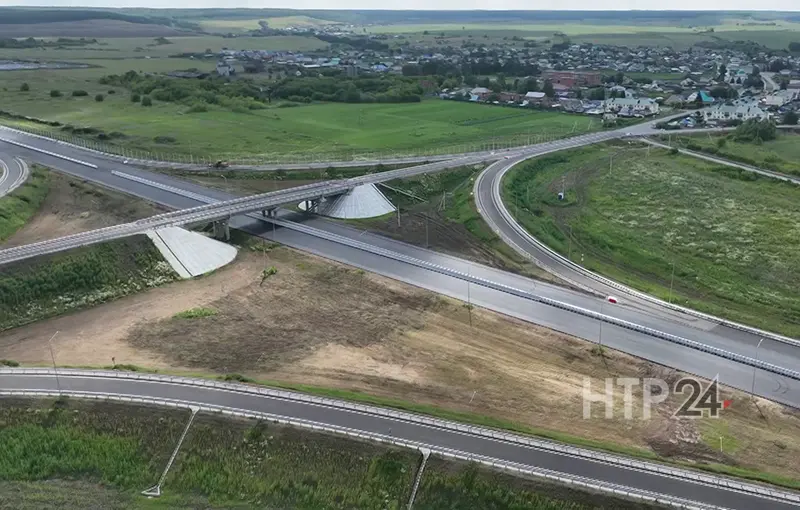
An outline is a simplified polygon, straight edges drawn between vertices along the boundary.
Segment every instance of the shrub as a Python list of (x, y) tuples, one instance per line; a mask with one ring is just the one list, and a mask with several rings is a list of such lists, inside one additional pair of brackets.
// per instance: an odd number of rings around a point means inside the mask
[(50, 93), (50, 97), (55, 98), (62, 97), (62, 93), (58, 90), (51, 90)]
[(19, 366), (19, 363), (13, 360), (4, 359), (0, 359), (0, 366), (17, 367)]
[(152, 106), (152, 101), (149, 96), (144, 96), (143, 98), (142, 96), (141, 102), (142, 106), (148, 107)]
[(132, 102), (137, 103), (141, 101), (141, 98), (140, 94), (136, 93), (134, 93), (133, 95), (132, 93), (131, 100)]
[(95, 97), (95, 101), (98, 102), (103, 102), (104, 100), (104, 95), (102, 94), (97, 94)]
[(30, 89), (30, 87), (28, 83), (22, 83), (20, 87), (20, 91), (24, 92), (28, 92)]
[(187, 111), (187, 113), (200, 113), (207, 112), (208, 110), (208, 105), (205, 103), (194, 103)]
[(106, 92), (110, 95), (112, 95), (116, 93), (116, 90), (112, 89), (111, 89)]
[(74, 90), (71, 95), (74, 97), (83, 97), (88, 96), (88, 92), (84, 90)]
[(176, 142), (175, 138), (171, 136), (157, 136), (153, 138), (155, 142), (161, 144), (171, 144)]

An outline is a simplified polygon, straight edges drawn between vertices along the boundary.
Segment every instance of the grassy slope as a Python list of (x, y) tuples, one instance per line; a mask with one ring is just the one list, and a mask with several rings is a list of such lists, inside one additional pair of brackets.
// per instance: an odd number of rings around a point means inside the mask
[(41, 167), (32, 167), (30, 177), (23, 185), (4, 197), (0, 198), (0, 243), (7, 239), (23, 226), (38, 210), (48, 193), (48, 172)]
[(6, 329), (119, 297), (176, 279), (176, 275), (149, 240), (143, 236), (137, 236), (42, 257), (17, 262), (0, 267), (0, 329)]
[[(164, 496), (158, 500), (146, 500), (137, 493), (155, 483), (187, 421), (187, 411), (74, 400), (50, 400), (4, 399), (0, 411), (0, 442), (11, 454), (0, 457), (0, 492), (15, 495), (15, 508), (83, 508), (89, 502), (103, 502), (103, 508), (246, 508), (251, 506), (316, 510), (320, 508), (403, 509), (409, 496), (419, 460), (418, 453), (249, 420), (231, 420), (207, 414), (198, 414), (163, 487)], [(600, 508), (630, 509), (647, 508), (608, 498), (587, 507), (588, 495), (562, 488), (449, 464), (439, 459), (430, 459), (430, 478), (420, 493), (422, 508), (442, 508), (441, 502), (454, 497), (481, 497), (488, 502), (514, 501), (540, 503), (517, 508), (534, 510)]]
[[(627, 284), (668, 300), (673, 261), (675, 266), (673, 301), (728, 318), (794, 336), (800, 336), (800, 299), (795, 282), (800, 281), (797, 226), (800, 222), (797, 187), (684, 157), (670, 156), (664, 151), (652, 151), (649, 160), (640, 149), (615, 154), (613, 173), (609, 170), (609, 147), (595, 147), (538, 159), (511, 172), (504, 181), (503, 192), (507, 204), (530, 232), (556, 250), (578, 262), (585, 256), (584, 266)], [(566, 175), (567, 200), (559, 203), (555, 195), (561, 187), (562, 175)]]
[(758, 144), (735, 141), (729, 137), (720, 135), (683, 137), (675, 141), (687, 147), (699, 146), (702, 150), (722, 157), (789, 174), (800, 175), (800, 134), (778, 132), (777, 139)]
[(656, 508), (652, 505), (615, 499), (599, 494), (589, 494), (563, 487), (548, 486), (535, 479), (517, 478), (505, 473), (492, 471), (477, 465), (448, 463), (436, 458), (431, 458), (428, 463), (413, 507), (419, 510), (437, 510), (445, 508), (512, 508), (516, 510), (586, 510), (602, 508), (613, 508), (617, 510), (640, 510)]

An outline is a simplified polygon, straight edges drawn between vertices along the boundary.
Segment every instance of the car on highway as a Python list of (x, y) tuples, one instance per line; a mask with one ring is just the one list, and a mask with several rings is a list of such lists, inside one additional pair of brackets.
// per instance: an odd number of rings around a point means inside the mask
[(618, 300), (616, 297), (612, 296), (607, 296), (607, 301), (613, 304), (618, 304)]

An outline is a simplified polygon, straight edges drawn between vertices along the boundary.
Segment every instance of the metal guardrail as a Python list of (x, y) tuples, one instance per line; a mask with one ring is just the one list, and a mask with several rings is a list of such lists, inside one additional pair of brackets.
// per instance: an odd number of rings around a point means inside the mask
[(631, 499), (666, 505), (675, 508), (689, 510), (728, 510), (723, 507), (703, 503), (650, 491), (638, 489), (532, 466), (419, 442), (403, 440), (380, 434), (269, 413), (251, 411), (229, 407), (204, 404), (181, 400), (129, 396), (109, 393), (95, 393), (71, 391), (34, 391), (0, 390), (0, 397), (53, 397), (68, 396), (72, 398), (79, 398), (178, 408), (194, 409), (209, 413), (217, 413), (232, 417), (254, 419), (307, 429), (324, 433), (333, 434), (420, 451), (427, 450), (446, 459), (477, 463), (495, 469), (523, 475), (532, 476), (583, 489), (607, 493)]
[[(500, 195), (500, 187), (503, 176), (514, 166), (525, 159), (514, 162), (499, 172), (492, 183), (492, 200), (503, 218), (515, 232), (529, 242), (555, 259), (560, 263), (580, 274), (626, 294), (631, 295), (669, 309), (675, 311), (720, 324), (740, 331), (800, 347), (800, 340), (795, 339), (749, 326), (670, 303), (618, 283), (610, 279), (593, 272), (575, 263), (553, 250), (530, 234), (515, 220), (505, 206)], [(512, 247), (524, 256), (531, 257), (529, 253), (514, 243), (510, 243)], [(494, 232), (505, 239), (498, 227), (487, 221)], [(569, 280), (568, 276), (564, 279), (583, 288), (586, 287)], [(476, 181), (476, 194), (480, 177)], [(543, 264), (536, 264), (541, 267), (548, 268)]]
[[(697, 350), (793, 379), (800, 380), (800, 372), (689, 339), (674, 335), (580, 307), (535, 294), (528, 291), (475, 276), (446, 267), (343, 236), (296, 223), (275, 218), (263, 218), (257, 215), (247, 214), (251, 218), (272, 222), (279, 226), (361, 250), (473, 283), (478, 285), (581, 315), (610, 324)], [(224, 203), (210, 197), (133, 176), (139, 182), (145, 181), (150, 185), (204, 202), (208, 204)]]
[[(413, 413), (324, 397), (319, 397), (297, 392), (235, 383), (168, 375), (98, 370), (58, 369), (59, 377), (82, 377), (87, 378), (131, 380), (164, 383), (255, 395), (267, 398), (297, 402), (338, 409), (431, 427), (457, 433), (501, 441), (526, 447), (654, 474), (672, 477), (739, 492), (800, 504), (800, 494), (753, 483), (743, 482), (722, 476), (712, 475), (670, 466), (572, 446), (552, 441), (510, 433), (484, 427), (474, 426)], [(55, 376), (55, 370), (47, 368), (2, 368), (0, 375)], [(193, 402), (194, 406), (201, 405)]]

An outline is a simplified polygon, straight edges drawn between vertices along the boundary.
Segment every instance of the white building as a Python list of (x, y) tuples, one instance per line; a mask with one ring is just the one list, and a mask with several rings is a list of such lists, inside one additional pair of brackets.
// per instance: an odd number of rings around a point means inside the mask
[(714, 120), (721, 121), (726, 121), (739, 120), (743, 121), (751, 119), (765, 120), (769, 118), (769, 114), (756, 105), (735, 105), (721, 104), (701, 110), (706, 121)]
[(604, 101), (604, 111), (607, 113), (619, 113), (623, 112), (646, 116), (658, 114), (660, 108), (658, 104), (655, 100), (647, 98), (612, 98)]
[(235, 70), (231, 64), (227, 62), (221, 61), (216, 64), (216, 71), (219, 76), (227, 77), (235, 74)]
[(794, 100), (798, 98), (798, 90), (779, 90), (775, 92), (764, 97), (762, 100), (766, 106), (770, 106), (779, 107)]

